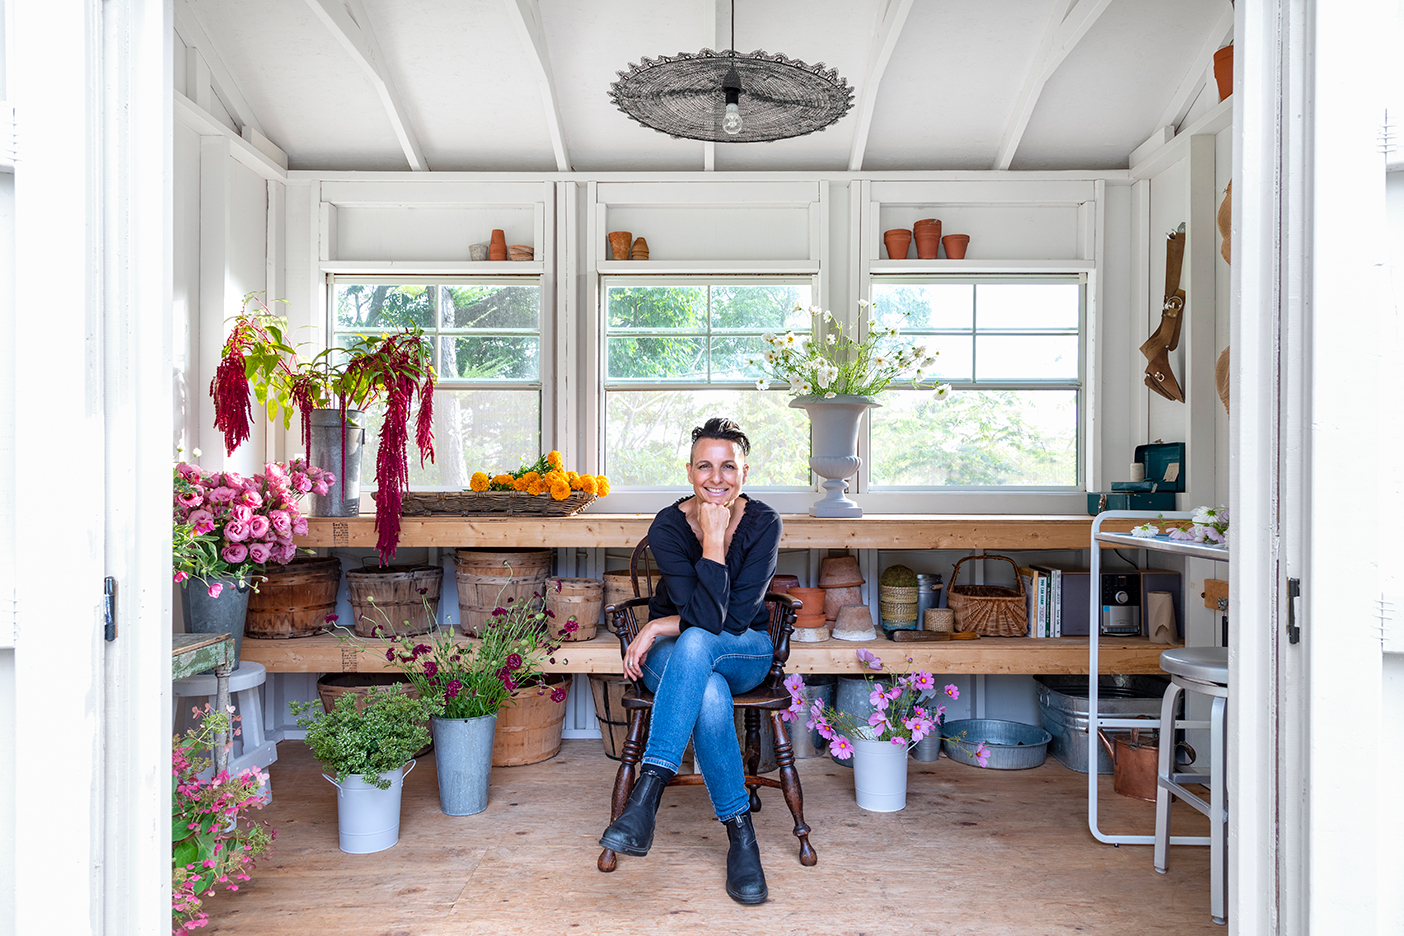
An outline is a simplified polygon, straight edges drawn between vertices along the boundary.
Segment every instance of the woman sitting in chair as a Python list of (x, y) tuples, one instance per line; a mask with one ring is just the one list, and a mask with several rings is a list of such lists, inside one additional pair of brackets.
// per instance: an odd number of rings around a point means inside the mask
[(653, 841), (656, 815), (663, 790), (678, 769), (689, 737), (716, 816), (726, 825), (729, 841), (726, 888), (728, 895), (742, 904), (762, 903), (768, 893), (760, 860), (733, 713), (732, 695), (757, 688), (771, 668), (774, 647), (767, 631), (768, 611), (763, 600), (776, 567), (782, 520), (774, 509), (741, 493), (748, 474), (749, 439), (733, 421), (714, 418), (694, 430), (687, 474), (695, 492), (658, 513), (647, 536), (663, 579), (649, 605), (651, 619), (628, 646), (624, 661), (625, 676), (642, 682), (655, 694), (647, 744), (640, 772), (623, 813), (603, 832), (601, 846), (632, 856), (646, 855)]

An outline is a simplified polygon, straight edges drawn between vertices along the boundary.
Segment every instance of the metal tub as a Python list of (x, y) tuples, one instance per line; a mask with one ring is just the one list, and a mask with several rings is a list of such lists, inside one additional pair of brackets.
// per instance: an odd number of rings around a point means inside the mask
[(971, 719), (946, 722), (941, 731), (948, 738), (959, 737), (963, 746), (953, 745), (948, 741), (943, 744), (948, 757), (955, 761), (978, 767), (978, 762), (964, 747), (972, 749), (983, 740), (989, 753), (987, 767), (991, 769), (1026, 769), (1041, 766), (1046, 759), (1048, 745), (1052, 738), (1050, 733), (1038, 727), (1018, 722), (994, 719)]
[[(1088, 754), (1088, 676), (1042, 676), (1034, 676), (1043, 727), (1053, 736), (1047, 750), (1065, 766), (1081, 773), (1087, 772)], [(1150, 675), (1104, 675), (1099, 677), (1099, 710), (1101, 715), (1121, 718), (1141, 716), (1158, 719), (1163, 695), (1169, 683), (1168, 678)], [(1098, 753), (1098, 774), (1113, 774), (1112, 760), (1100, 745), (1096, 745)]]

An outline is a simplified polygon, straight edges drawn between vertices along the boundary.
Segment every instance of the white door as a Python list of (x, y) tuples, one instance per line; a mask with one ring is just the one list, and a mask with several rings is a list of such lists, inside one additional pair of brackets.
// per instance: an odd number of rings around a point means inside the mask
[[(161, 934), (169, 928), (170, 664), (170, 265), (171, 12), (163, 0), (111, 0), (101, 3), (6, 0), (8, 96), (16, 108), (13, 305), (0, 303), (6, 317), (0, 363), (14, 391), (6, 396), (0, 464), (0, 502), (9, 506), (5, 577), (14, 597), (12, 667), (0, 666), (0, 690), (14, 707), (0, 712), (1, 730), (12, 733), (13, 809), (5, 829), (0, 931), (22, 933)], [(104, 635), (104, 582), (116, 584), (116, 639)]]
[(1384, 158), (1379, 143), (1387, 85), (1399, 57), (1388, 41), (1397, 20), (1395, 3), (1283, 0), (1237, 6), (1232, 343), (1234, 368), (1231, 477), (1234, 518), (1230, 742), (1230, 931), (1241, 933), (1400, 933), (1398, 749), (1404, 738), (1399, 711), (1387, 711), (1384, 688), (1389, 681), (1378, 600), (1391, 586), (1387, 576), (1398, 567), (1397, 395), (1391, 392), (1400, 344), (1385, 284)]

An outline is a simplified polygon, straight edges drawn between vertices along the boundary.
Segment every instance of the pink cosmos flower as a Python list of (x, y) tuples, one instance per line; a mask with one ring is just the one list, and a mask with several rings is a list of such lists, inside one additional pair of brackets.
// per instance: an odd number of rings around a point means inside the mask
[(248, 538), (250, 534), (250, 530), (247, 522), (241, 522), (236, 519), (225, 524), (224, 531), (224, 537), (229, 541), (235, 543), (241, 542)]
[(266, 543), (260, 542), (256, 542), (249, 545), (248, 550), (249, 558), (253, 561), (260, 564), (266, 563), (270, 560), (271, 552), (273, 547)]
[(209, 585), (208, 589), (208, 593), (211, 598), (218, 598), (224, 588), (223, 584), (219, 582), (216, 582)]
[(990, 755), (985, 742), (981, 741), (971, 755), (977, 760), (980, 767), (987, 767)]
[(945, 693), (953, 700), (959, 700), (959, 688), (954, 684), (949, 684), (944, 689)]
[(243, 562), (249, 555), (249, 549), (241, 543), (235, 542), (225, 547), (221, 553), (223, 559), (228, 563), (232, 565), (236, 565)]
[(835, 757), (841, 760), (849, 759), (853, 754), (854, 749), (852, 744), (846, 737), (838, 736), (830, 742), (830, 753)]
[(254, 515), (249, 522), (250, 536), (255, 539), (264, 539), (269, 533), (271, 526), (269, 518), (262, 515)]
[(935, 687), (934, 679), (929, 672), (923, 671), (916, 674), (911, 682), (912, 686), (920, 692), (934, 691)]
[(796, 696), (802, 690), (804, 685), (803, 678), (800, 674), (792, 674), (787, 676), (784, 682), (784, 686), (792, 696)]
[(872, 670), (882, 670), (882, 660), (866, 648), (857, 648), (856, 655), (860, 663), (867, 665)]
[(906, 746), (909, 740), (899, 735), (890, 739), (890, 744), (901, 746)]

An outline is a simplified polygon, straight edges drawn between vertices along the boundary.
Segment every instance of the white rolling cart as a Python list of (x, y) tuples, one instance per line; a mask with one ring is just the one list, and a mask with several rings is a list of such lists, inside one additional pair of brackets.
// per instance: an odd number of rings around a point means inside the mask
[[(1145, 728), (1146, 722), (1142, 719), (1104, 717), (1098, 711), (1100, 600), (1089, 601), (1089, 624), (1088, 777), (1088, 822), (1090, 831), (1098, 841), (1113, 844), (1155, 844), (1155, 834), (1114, 834), (1103, 832), (1098, 826), (1098, 782), (1096, 734), (1099, 728)], [(1163, 535), (1151, 538), (1134, 537), (1129, 533), (1102, 532), (1103, 521), (1114, 519), (1133, 519), (1143, 522), (1153, 522), (1158, 519), (1177, 520), (1193, 519), (1193, 511), (1107, 511), (1097, 515), (1093, 521), (1091, 535), (1091, 582), (1101, 582), (1101, 543), (1223, 562), (1229, 561), (1229, 550), (1225, 547), (1171, 540)], [(1211, 836), (1169, 836), (1169, 845), (1211, 845)], [(1176, 720), (1176, 728), (1212, 728), (1209, 720)], [(1094, 584), (1092, 591), (1093, 598), (1100, 593)]]

